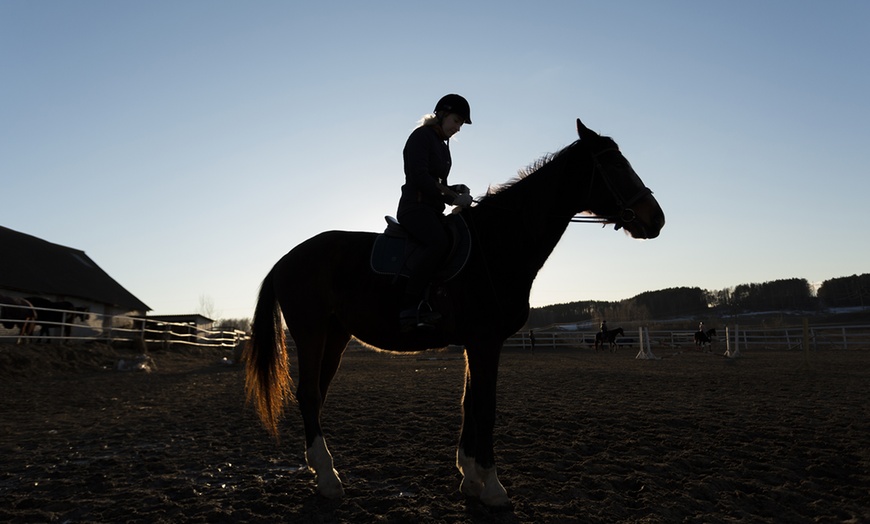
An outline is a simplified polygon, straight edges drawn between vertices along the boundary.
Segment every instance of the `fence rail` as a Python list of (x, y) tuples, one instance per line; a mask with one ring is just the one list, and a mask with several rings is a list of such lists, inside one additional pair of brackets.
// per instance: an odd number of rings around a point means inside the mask
[[(88, 321), (35, 321), (42, 327), (33, 334), (19, 336), (22, 320), (14, 318), (0, 318), (0, 343), (9, 343), (37, 341), (58, 342), (103, 342), (110, 343), (143, 341), (151, 347), (189, 346), (219, 348), (233, 348), (248, 337), (244, 331), (229, 329), (209, 329), (189, 323), (158, 321), (145, 317), (111, 316), (94, 313), (87, 313)], [(68, 313), (71, 318), (75, 311), (60, 310), (34, 307), (38, 317), (40, 311)], [(3, 309), (17, 307), (4, 304)], [(64, 334), (65, 328), (69, 328), (69, 335)], [(6, 325), (18, 324), (7, 329)], [(47, 333), (46, 328), (54, 334)]]
[[(233, 348), (248, 337), (244, 331), (223, 329), (206, 329), (190, 323), (177, 323), (153, 320), (146, 317), (112, 316), (90, 313), (87, 322), (38, 322), (47, 327), (69, 327), (71, 335), (63, 336), (64, 329), (54, 330), (61, 334), (50, 336), (39, 331), (32, 335), (19, 337), (23, 340), (128, 342), (143, 340), (152, 347), (189, 346), (223, 348)], [(742, 329), (739, 325), (717, 327), (717, 335), (711, 340), (714, 346), (725, 346), (727, 335), (731, 344), (738, 344), (741, 350), (755, 349), (803, 350), (806, 339), (807, 350), (823, 350), (834, 349), (847, 350), (870, 349), (870, 325), (848, 325), (836, 326), (826, 325), (755, 329)], [(597, 331), (592, 330), (534, 329), (535, 347), (585, 349), (593, 348)], [(649, 330), (648, 335), (651, 348), (694, 348), (694, 330)], [(22, 322), (18, 319), (0, 318), (0, 343), (15, 343), (19, 338), (18, 327), (6, 328), (3, 323)], [(522, 331), (508, 338), (503, 347), (532, 349), (532, 342), (529, 331)], [(637, 328), (629, 329), (617, 339), (618, 346), (639, 348)], [(77, 312), (34, 308), (35, 310), (58, 311), (71, 314)], [(3, 309), (17, 307), (4, 304)]]
[[(717, 335), (712, 337), (712, 345), (725, 347), (727, 335), (733, 345), (737, 343), (742, 350), (751, 349), (804, 350), (804, 327), (792, 327), (756, 329), (742, 329), (737, 325), (717, 328)], [(808, 350), (859, 349), (870, 349), (870, 325), (818, 326), (809, 325), (807, 329)], [(584, 349), (593, 348), (597, 331), (591, 330), (583, 331), (549, 330), (534, 330), (535, 347)], [(696, 331), (688, 330), (649, 330), (648, 334), (651, 348), (688, 348), (695, 347), (694, 336)], [(505, 342), (505, 347), (523, 348), (530, 349), (532, 345), (529, 332), (518, 332)], [(617, 338), (618, 346), (638, 348), (638, 330), (634, 329), (625, 329), (625, 335)]]

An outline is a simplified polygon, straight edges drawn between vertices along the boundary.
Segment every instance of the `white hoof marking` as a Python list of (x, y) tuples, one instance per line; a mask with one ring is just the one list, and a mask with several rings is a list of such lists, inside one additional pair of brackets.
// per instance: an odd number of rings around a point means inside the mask
[(325, 497), (333, 499), (344, 497), (344, 491), (337, 472), (334, 468), (333, 459), (326, 446), (325, 441), (322, 437), (317, 437), (310, 448), (306, 451), (306, 459), (309, 469), (316, 475), (317, 489), (318, 492)]
[(460, 488), (461, 493), (467, 496), (478, 498), (484, 504), (488, 506), (504, 506), (510, 502), (505, 489), (498, 479), (495, 467), (485, 469), (480, 467), (473, 458), (468, 458), (460, 448), (457, 452), (457, 467), (463, 476)]

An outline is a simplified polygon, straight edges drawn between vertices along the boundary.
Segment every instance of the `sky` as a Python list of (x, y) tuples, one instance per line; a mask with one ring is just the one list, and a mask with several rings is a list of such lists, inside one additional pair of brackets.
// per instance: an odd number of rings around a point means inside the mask
[(203, 313), (204, 304), (215, 318), (250, 318), (260, 283), (275, 262), (295, 245), (326, 229), (383, 231), (385, 215), (394, 215), (404, 177), (401, 152), (408, 134), (444, 93), (460, 93), (470, 101), (473, 121), (450, 142), (453, 161), (450, 182), (467, 184), (476, 196), (514, 177), (520, 169), (576, 140), (575, 119), (614, 139), (663, 207), (668, 222), (657, 239), (640, 241), (596, 224), (572, 224), (537, 277), (530, 300), (532, 307), (583, 300), (622, 300), (647, 291), (694, 286), (712, 291), (787, 278), (804, 278), (811, 282), (870, 272), (870, 102), (870, 2), (855, 0), (612, 1), (458, 2), (148, 1), (85, 0), (74, 2), (0, 0), (0, 225), (84, 252), (156, 314)]

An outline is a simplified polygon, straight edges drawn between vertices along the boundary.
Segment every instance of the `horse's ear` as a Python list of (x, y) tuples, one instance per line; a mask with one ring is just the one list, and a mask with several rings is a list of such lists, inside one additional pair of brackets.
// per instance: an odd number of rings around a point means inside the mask
[(597, 134), (585, 126), (579, 118), (576, 119), (577, 129), (578, 135), (581, 139), (587, 136), (593, 136)]

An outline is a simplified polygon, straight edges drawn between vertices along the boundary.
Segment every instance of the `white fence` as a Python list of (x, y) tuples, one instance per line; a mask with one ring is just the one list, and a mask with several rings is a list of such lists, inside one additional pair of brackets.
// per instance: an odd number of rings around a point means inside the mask
[[(10, 318), (0, 318), (0, 343), (15, 343), (20, 339), (24, 342), (32, 341), (57, 343), (61, 342), (90, 342), (94, 341), (110, 343), (123, 342), (137, 342), (143, 339), (151, 348), (167, 348), (174, 345), (221, 348), (233, 348), (248, 337), (244, 331), (228, 329), (207, 329), (192, 323), (177, 323), (151, 320), (146, 317), (108, 316), (95, 313), (87, 313), (87, 321), (76, 320), (71, 315), (78, 312), (33, 307), (38, 316), (40, 311), (70, 313), (63, 316), (73, 318), (73, 321), (59, 322), (36, 321), (41, 327), (31, 335), (19, 337), (21, 320)], [(4, 322), (17, 323), (18, 327), (6, 328)], [(3, 304), (3, 310), (15, 308), (16, 306)], [(13, 316), (9, 313), (4, 313), (6, 317)], [(68, 328), (69, 336), (64, 333)]]
[[(177, 345), (223, 348), (233, 348), (248, 337), (243, 331), (222, 329), (216, 330), (202, 328), (191, 323), (175, 323), (151, 320), (146, 317), (106, 316), (90, 312), (87, 322), (39, 322), (52, 328), (54, 335), (48, 336), (40, 331), (21, 338), (42, 341), (95, 341), (112, 342), (144, 340), (151, 347), (166, 347)], [(755, 329), (744, 329), (737, 325), (717, 327), (717, 334), (712, 341), (714, 346), (726, 347), (726, 332), (732, 345), (737, 345), (743, 351), (751, 349), (803, 350), (805, 339), (809, 350), (846, 349), (870, 349), (870, 325), (830, 326), (826, 325)], [(534, 330), (535, 346), (542, 348), (593, 349), (597, 331), (544, 329)], [(649, 330), (648, 334), (651, 348), (693, 348), (695, 331), (689, 330)], [(505, 348), (532, 348), (528, 330), (514, 334), (505, 343)], [(618, 346), (628, 348), (638, 348), (638, 327), (625, 328), (625, 335), (617, 338)], [(17, 328), (5, 329), (2, 322), (21, 322), (0, 317), (0, 343), (15, 343), (19, 337)], [(71, 332), (70, 336), (63, 336), (63, 326), (68, 326)], [(3, 304), (4, 311), (15, 306)]]
[[(737, 344), (741, 351), (751, 349), (804, 350), (804, 327), (758, 328), (743, 329), (738, 325), (717, 328), (717, 335), (712, 338), (712, 345), (726, 347), (726, 331), (732, 345)], [(809, 325), (806, 333), (809, 350), (854, 349), (870, 349), (870, 325), (824, 326), (813, 326)], [(546, 348), (561, 348), (588, 349), (593, 348), (597, 331), (534, 330), (535, 347)], [(694, 336), (695, 331), (687, 330), (660, 331), (650, 330), (648, 334), (651, 348), (695, 348)], [(505, 347), (532, 349), (529, 332), (519, 332), (506, 340)], [(624, 336), (616, 337), (619, 347), (638, 348), (638, 328), (626, 328)]]

